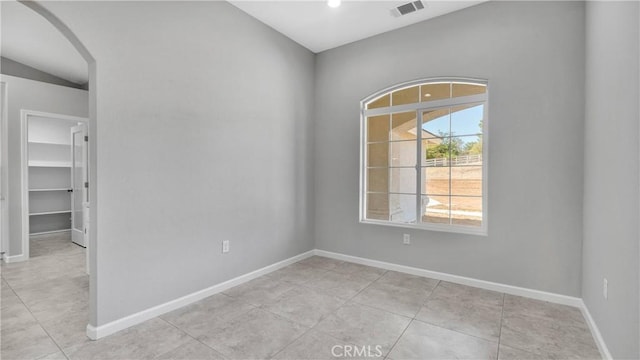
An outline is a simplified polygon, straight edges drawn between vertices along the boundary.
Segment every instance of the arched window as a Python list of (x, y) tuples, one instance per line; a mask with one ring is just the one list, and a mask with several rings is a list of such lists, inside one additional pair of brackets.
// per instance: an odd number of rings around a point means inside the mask
[(487, 165), (487, 82), (467, 79), (438, 79), (417, 81), (396, 86), (374, 94), (361, 102), (361, 167), (360, 222), (445, 231), (479, 234), (486, 234), (487, 224), (486, 213)]

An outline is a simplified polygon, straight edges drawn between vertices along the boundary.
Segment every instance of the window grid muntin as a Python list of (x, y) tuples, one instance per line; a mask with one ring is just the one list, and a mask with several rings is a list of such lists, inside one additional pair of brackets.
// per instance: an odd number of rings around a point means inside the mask
[[(416, 196), (417, 200), (416, 223), (422, 224), (421, 199), (424, 195), (422, 191), (421, 179), (423, 167), (421, 159), (423, 150), (422, 133), (421, 129), (423, 124), (421, 120), (422, 112), (438, 108), (451, 107), (474, 103), (483, 104), (482, 127), (482, 133), (457, 135), (451, 136), (451, 114), (448, 115), (449, 121), (449, 139), (467, 136), (482, 136), (483, 145), (481, 152), (482, 158), (481, 169), (482, 173), (481, 178), (482, 183), (481, 190), (482, 196), (462, 195), (451, 195), (452, 184), (451, 170), (460, 166), (448, 164), (449, 174), (449, 204), (449, 224), (456, 220), (451, 217), (451, 197), (473, 197), (481, 199), (482, 214), (481, 225), (472, 229), (458, 229), (453, 227), (440, 229), (434, 228), (430, 222), (428, 229), (468, 233), (486, 233), (486, 226), (487, 222), (486, 211), (487, 196), (486, 191), (487, 165), (485, 157), (486, 153), (487, 136), (486, 132), (488, 107), (487, 103), (488, 93), (488, 87), (486, 81), (479, 81), (475, 80), (461, 81), (457, 79), (446, 79), (450, 85), (448, 90), (453, 91), (453, 84), (468, 84), (485, 87), (484, 92), (479, 95), (465, 96), (435, 101), (431, 103), (422, 101), (422, 86), (443, 82), (444, 81), (417, 81), (386, 90), (372, 97), (374, 101), (388, 95), (390, 96), (390, 106), (386, 108), (366, 109), (366, 105), (372, 101), (362, 101), (362, 113), (363, 119), (378, 115), (389, 115), (389, 121), (392, 121), (393, 114), (413, 110), (417, 111), (417, 119), (418, 123), (416, 145), (417, 152), (416, 163), (416, 192), (407, 195)], [(395, 106), (391, 102), (395, 91), (412, 87), (416, 85), (418, 89), (419, 103)], [(365, 216), (360, 218), (365, 222), (378, 223), (395, 226), (395, 223), (390, 220), (381, 222), (369, 219)], [(366, 197), (362, 197), (361, 206), (361, 214), (366, 215), (367, 210)], [(366, 154), (362, 155), (363, 167), (367, 168), (368, 159)], [(367, 126), (363, 126), (363, 136), (367, 136)], [(366, 184), (366, 173), (361, 183)], [(397, 167), (389, 166), (390, 170)], [(470, 164), (465, 166), (479, 166)], [(403, 141), (415, 141), (413, 140), (399, 140)], [(392, 129), (391, 123), (388, 128)], [(402, 225), (406, 223), (398, 223)]]

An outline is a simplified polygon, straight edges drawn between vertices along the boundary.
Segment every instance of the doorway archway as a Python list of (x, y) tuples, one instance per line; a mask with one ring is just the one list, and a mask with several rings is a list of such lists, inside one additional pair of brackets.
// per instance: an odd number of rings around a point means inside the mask
[(89, 127), (89, 182), (89, 197), (90, 201), (88, 229), (89, 235), (89, 243), (87, 247), (88, 254), (89, 280), (89, 323), (87, 327), (87, 334), (89, 338), (95, 339), (95, 331), (92, 331), (97, 323), (97, 278), (98, 266), (97, 253), (98, 249), (97, 242), (97, 213), (98, 209), (97, 188), (97, 117), (96, 66), (96, 61), (87, 48), (64, 22), (40, 3), (33, 1), (18, 0), (18, 2), (40, 15), (61, 33), (87, 62), (88, 68)]

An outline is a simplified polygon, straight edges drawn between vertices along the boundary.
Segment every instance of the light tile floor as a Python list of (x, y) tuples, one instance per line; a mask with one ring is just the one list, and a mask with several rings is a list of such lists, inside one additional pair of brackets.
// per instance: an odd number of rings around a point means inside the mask
[(87, 319), (88, 278), (84, 273), (84, 250), (72, 244), (62, 235), (32, 240), (34, 256), (28, 263), (2, 265), (2, 359), (326, 359), (339, 358), (434, 359), (593, 359), (601, 358), (587, 326), (578, 309), (430, 279), (319, 257), (312, 257), (234, 288), (97, 341), (90, 341), (84, 336)]

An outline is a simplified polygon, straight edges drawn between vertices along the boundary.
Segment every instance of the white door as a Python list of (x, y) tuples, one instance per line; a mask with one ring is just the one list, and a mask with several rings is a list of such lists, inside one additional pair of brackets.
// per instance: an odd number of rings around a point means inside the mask
[(71, 128), (71, 139), (72, 165), (71, 169), (72, 189), (71, 195), (72, 213), (71, 219), (72, 221), (72, 241), (81, 246), (86, 247), (88, 243), (88, 223), (87, 219), (89, 202), (88, 204), (87, 161), (87, 129), (85, 124), (80, 123), (76, 126)]

